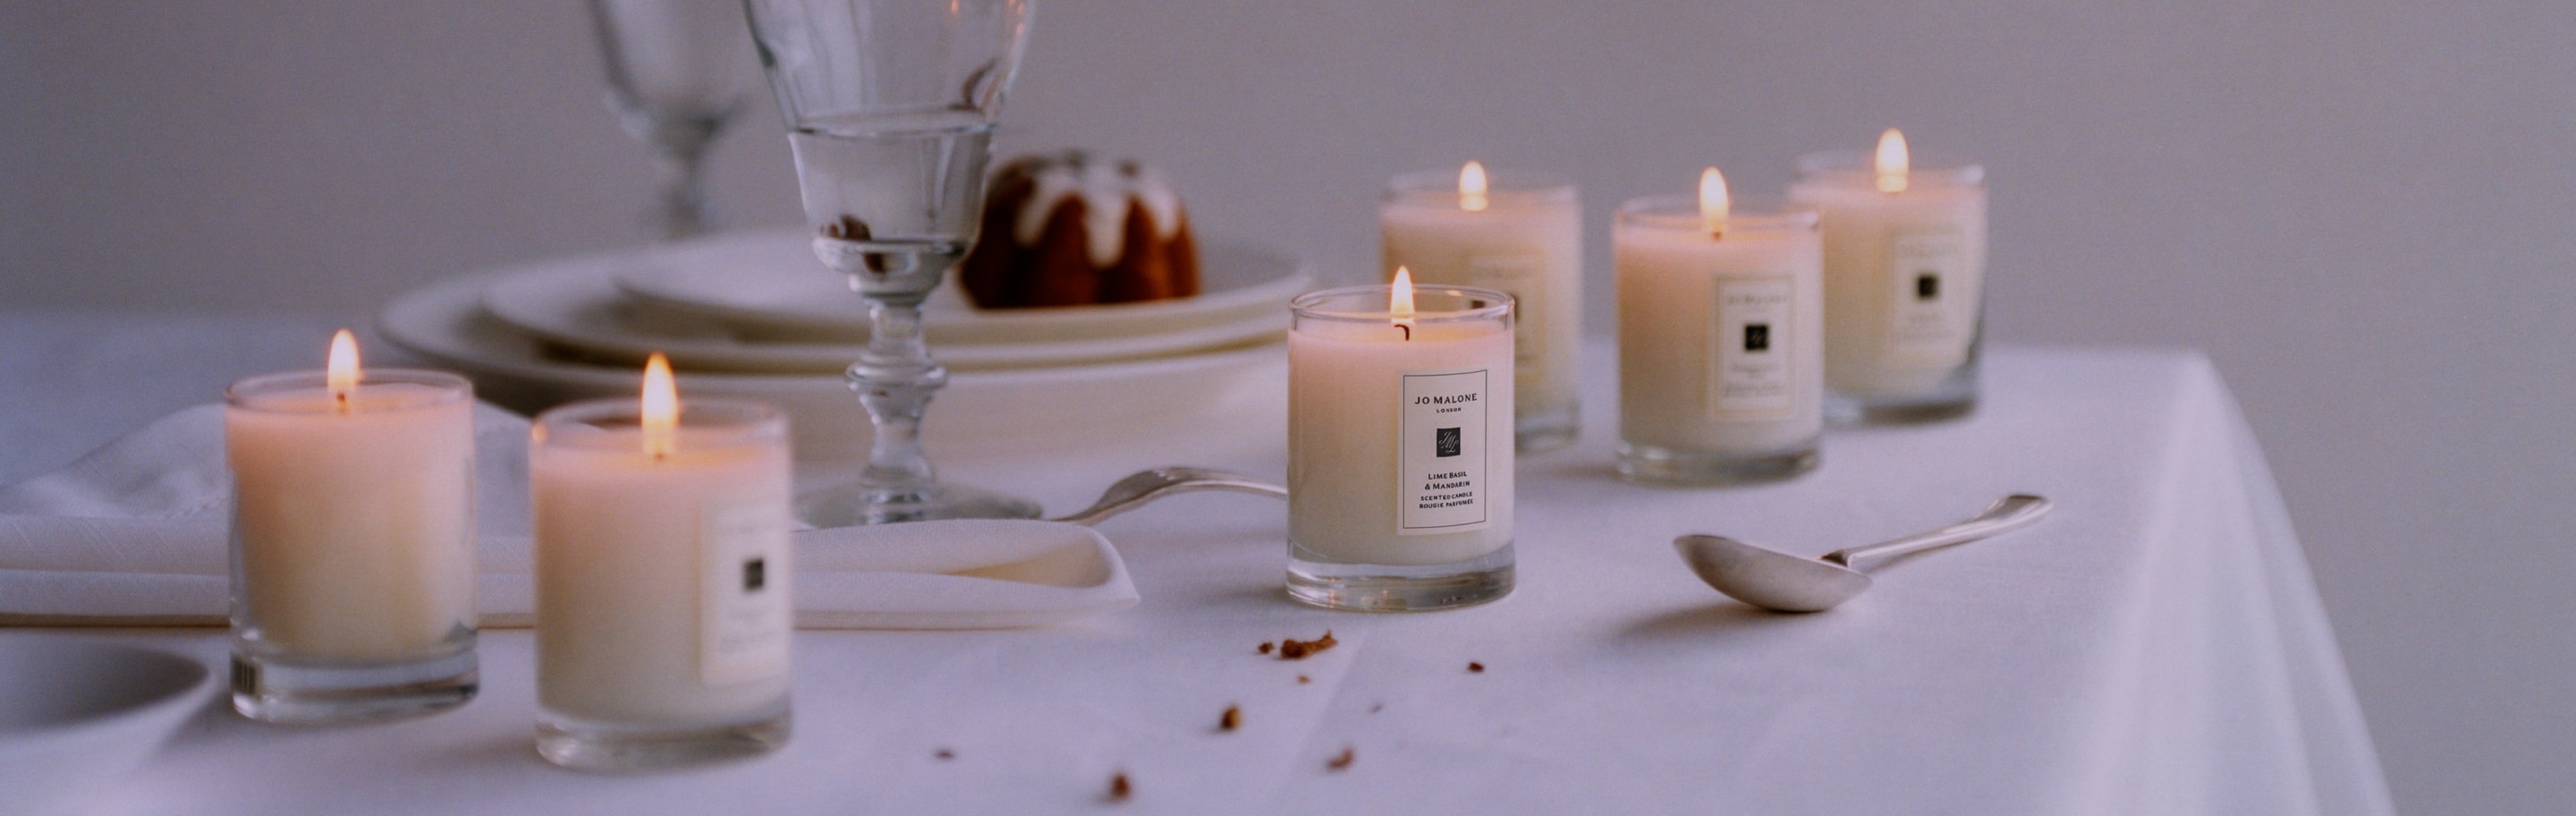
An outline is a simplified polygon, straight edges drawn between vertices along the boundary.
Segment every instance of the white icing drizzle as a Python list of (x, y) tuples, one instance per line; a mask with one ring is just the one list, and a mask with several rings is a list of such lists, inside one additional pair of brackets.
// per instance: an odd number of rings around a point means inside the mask
[(1059, 159), (1040, 163), (1032, 173), (1036, 189), (1015, 222), (1015, 240), (1022, 246), (1034, 246), (1040, 239), (1053, 212), (1068, 196), (1079, 196), (1084, 204), (1084, 230), (1089, 261), (1098, 269), (1113, 266), (1124, 253), (1123, 238), (1130, 197), (1143, 204), (1156, 236), (1169, 238), (1177, 231), (1180, 218), (1180, 200), (1157, 170), (1139, 165), (1133, 176), (1122, 171), (1121, 163), (1090, 161), (1075, 153)]

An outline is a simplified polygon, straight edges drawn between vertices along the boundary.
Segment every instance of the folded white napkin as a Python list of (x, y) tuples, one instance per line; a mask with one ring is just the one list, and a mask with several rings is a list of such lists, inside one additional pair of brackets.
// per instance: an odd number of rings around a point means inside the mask
[[(223, 625), (229, 605), (227, 541), (230, 479), (224, 460), (221, 406), (204, 405), (171, 414), (94, 452), (60, 471), (0, 489), (0, 625)], [(808, 628), (962, 629), (1029, 626), (1084, 617), (1133, 605), (1139, 600), (1123, 563), (1109, 542), (1088, 527), (1053, 522), (978, 520), (795, 532), (797, 625)], [(479, 546), (478, 608), (483, 626), (527, 626), (534, 609), (526, 469), (527, 421), (500, 409), (477, 405), (476, 421)]]

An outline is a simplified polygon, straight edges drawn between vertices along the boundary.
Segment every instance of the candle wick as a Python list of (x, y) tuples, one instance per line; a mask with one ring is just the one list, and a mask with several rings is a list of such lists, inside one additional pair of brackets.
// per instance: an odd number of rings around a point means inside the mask
[(337, 411), (344, 414), (350, 410), (350, 398), (349, 393), (345, 390), (335, 390), (333, 394)]
[(1405, 342), (1411, 340), (1411, 325), (1404, 323), (1397, 323), (1396, 327), (1400, 329), (1403, 333)]

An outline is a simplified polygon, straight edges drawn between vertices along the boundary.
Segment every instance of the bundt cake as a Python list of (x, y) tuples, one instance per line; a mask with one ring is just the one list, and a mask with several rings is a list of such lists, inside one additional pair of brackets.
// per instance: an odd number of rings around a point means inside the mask
[(1079, 152), (1018, 157), (997, 170), (989, 187), (978, 241), (961, 265), (962, 285), (974, 305), (986, 309), (1118, 303), (1193, 296), (1199, 292), (1198, 259), (1186, 213), (1160, 174), (1134, 161), (1098, 162)]

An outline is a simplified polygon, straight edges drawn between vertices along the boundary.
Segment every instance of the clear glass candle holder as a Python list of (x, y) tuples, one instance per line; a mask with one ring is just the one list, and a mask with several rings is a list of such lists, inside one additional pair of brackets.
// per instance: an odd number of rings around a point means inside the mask
[(1629, 480), (1667, 484), (1706, 485), (1778, 480), (1816, 468), (1823, 422), (1825, 310), (1817, 214), (1809, 208), (1757, 201), (1739, 204), (1714, 232), (1695, 198), (1676, 195), (1634, 199), (1618, 209), (1613, 232), (1619, 325), (1620, 432), (1616, 471)]
[(269, 723), (314, 724), (409, 716), (461, 705), (476, 695), (474, 456), (471, 385), (461, 377), (433, 370), (367, 369), (355, 385), (334, 388), (322, 370), (245, 378), (226, 390), (226, 449), (234, 480), (230, 543), (233, 705), (242, 715)]
[(1568, 178), (1548, 173), (1496, 170), (1484, 174), (1484, 193), (1463, 192), (1460, 169), (1409, 172), (1391, 180), (1379, 206), (1383, 276), (1390, 281), (1399, 267), (1407, 268), (1416, 284), (1468, 286), (1505, 292), (1515, 300), (1515, 437), (1518, 451), (1531, 454), (1572, 444), (1579, 430), (1578, 362), (1582, 333), (1582, 210), (1576, 187)]
[(1358, 286), (1308, 293), (1291, 303), (1288, 484), (1290, 557), (1286, 589), (1298, 601), (1333, 609), (1388, 612), (1444, 609), (1490, 601), (1508, 594), (1513, 587), (1514, 383), (1513, 300), (1500, 291), (1458, 287), (1415, 288), (1410, 310), (1390, 309), (1390, 286)]
[(596, 400), (558, 407), (539, 416), (533, 428), (530, 467), (536, 557), (538, 750), (550, 762), (576, 769), (610, 771), (646, 769), (761, 754), (785, 744), (790, 728), (790, 653), (793, 622), (790, 548), (790, 459), (785, 418), (763, 404), (709, 399), (684, 401), (675, 427), (657, 443), (634, 400)]
[(1957, 417), (1971, 412), (1977, 400), (1987, 251), (1987, 194), (1982, 166), (1935, 155), (1917, 155), (1899, 192), (1882, 191), (1871, 154), (1832, 151), (1803, 156), (1790, 198), (1819, 210), (1823, 234), (1827, 337), (1825, 346), (1829, 417), (1839, 422), (1915, 422)]

